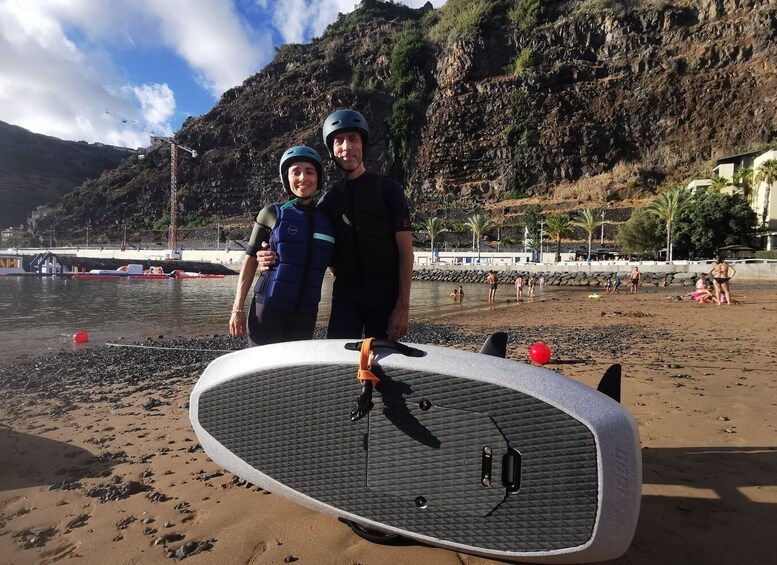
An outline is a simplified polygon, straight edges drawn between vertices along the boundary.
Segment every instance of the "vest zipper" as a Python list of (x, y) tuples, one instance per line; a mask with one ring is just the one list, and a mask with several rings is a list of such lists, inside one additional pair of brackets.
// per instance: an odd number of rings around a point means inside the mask
[(354, 259), (359, 281), (363, 286), (365, 277), (359, 243), (358, 226), (355, 211), (355, 189), (352, 185), (349, 188), (347, 179), (343, 179), (343, 183), (346, 193), (348, 201), (349, 215), (350, 225), (354, 251)]
[(311, 267), (314, 239), (314, 228), (313, 215), (305, 213), (305, 215), (308, 225), (308, 239), (303, 273), (301, 281), (295, 309), (295, 312), (299, 312), (306, 289)]

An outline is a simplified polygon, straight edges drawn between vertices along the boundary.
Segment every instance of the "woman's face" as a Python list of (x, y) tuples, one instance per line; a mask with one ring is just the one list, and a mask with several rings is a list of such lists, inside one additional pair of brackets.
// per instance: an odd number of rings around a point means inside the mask
[(289, 168), (287, 174), (290, 187), (295, 196), (303, 200), (309, 200), (317, 190), (318, 182), (318, 176), (316, 168), (313, 164), (306, 161), (298, 161), (293, 163)]

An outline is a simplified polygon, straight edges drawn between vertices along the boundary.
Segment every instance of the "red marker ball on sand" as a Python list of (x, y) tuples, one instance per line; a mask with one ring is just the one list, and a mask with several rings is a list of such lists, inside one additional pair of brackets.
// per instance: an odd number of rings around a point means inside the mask
[(529, 349), (529, 355), (532, 361), (540, 365), (544, 365), (550, 360), (551, 356), (551, 351), (549, 347), (545, 344), (541, 342), (535, 342)]
[(85, 343), (89, 341), (88, 333), (83, 331), (79, 331), (74, 334), (72, 339), (74, 343)]

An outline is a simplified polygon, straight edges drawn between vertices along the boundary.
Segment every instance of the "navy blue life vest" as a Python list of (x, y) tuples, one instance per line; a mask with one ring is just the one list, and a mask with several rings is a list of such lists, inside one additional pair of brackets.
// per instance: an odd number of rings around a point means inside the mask
[(320, 301), (322, 281), (334, 248), (334, 231), (327, 216), (316, 210), (303, 211), (296, 208), (294, 200), (282, 205), (276, 205), (277, 219), (270, 237), (270, 248), (278, 254), (278, 263), (268, 271), (262, 273), (255, 286), (256, 302), (265, 305), (292, 312), (316, 312)]

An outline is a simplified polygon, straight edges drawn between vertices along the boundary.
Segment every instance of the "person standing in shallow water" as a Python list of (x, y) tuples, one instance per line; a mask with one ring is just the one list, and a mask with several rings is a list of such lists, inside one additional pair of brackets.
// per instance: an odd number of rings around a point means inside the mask
[(523, 295), (523, 278), (520, 274), (515, 281), (516, 293), (516, 299), (518, 300), (522, 299)]
[(489, 285), (488, 302), (492, 304), (495, 300), (495, 294), (498, 285), (497, 281), (496, 272), (492, 270), (489, 273), (485, 282)]
[[(335, 232), (336, 244), (329, 266), (335, 277), (327, 338), (359, 338), (363, 336), (398, 340), (406, 334), (409, 320), (409, 304), (413, 262), (412, 235), (408, 206), (401, 185), (392, 179), (366, 170), (364, 156), (369, 140), (369, 127), (364, 116), (354, 110), (344, 109), (330, 114), (323, 124), (323, 138), (331, 157), (344, 176), (320, 199), (319, 208), (329, 217)], [(260, 251), (257, 256), (262, 270), (274, 265), (276, 258), (272, 251)]]
[[(252, 346), (279, 342), (311, 339), (314, 331), (323, 278), (334, 248), (334, 232), (329, 218), (318, 209), (315, 200), (323, 181), (323, 166), (319, 154), (311, 148), (302, 145), (287, 149), (281, 158), (279, 167), (282, 183), (291, 198), (289, 202), (266, 206), (257, 214), (239, 277), (229, 325), (231, 335), (238, 337), (248, 334), (249, 342)], [(252, 302), (248, 313), (244, 309), (244, 303), (258, 266), (257, 253), (264, 244), (277, 254), (277, 263), (262, 272), (256, 283)]]

